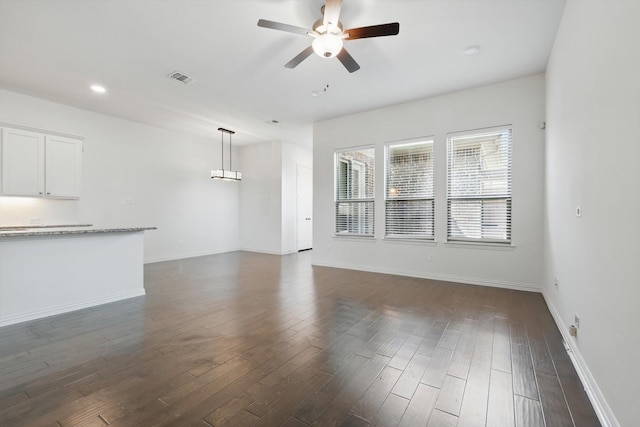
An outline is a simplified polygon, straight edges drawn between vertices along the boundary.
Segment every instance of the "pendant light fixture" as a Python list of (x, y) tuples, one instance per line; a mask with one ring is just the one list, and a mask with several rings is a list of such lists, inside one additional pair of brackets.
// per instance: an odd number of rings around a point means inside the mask
[[(231, 159), (232, 161), (232, 155), (231, 136), (236, 132), (226, 129), (220, 127), (218, 129), (221, 133), (221, 150), (222, 148), (221, 164), (222, 168), (217, 170), (211, 170), (211, 179), (218, 179), (236, 181), (240, 181), (242, 177), (240, 172), (232, 170)], [(226, 132), (229, 136), (229, 170), (224, 170), (224, 135)]]

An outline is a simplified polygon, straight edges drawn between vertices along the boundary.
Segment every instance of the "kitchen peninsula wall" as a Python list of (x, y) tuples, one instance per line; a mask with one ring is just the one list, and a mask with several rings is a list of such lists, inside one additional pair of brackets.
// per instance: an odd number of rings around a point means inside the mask
[[(239, 244), (239, 205), (240, 183), (211, 181), (209, 173), (212, 168), (220, 163), (218, 140), (213, 136), (209, 139), (158, 128), (60, 104), (6, 90), (0, 90), (0, 122), (84, 136), (83, 171), (81, 194), (79, 200), (55, 200), (15, 197), (0, 197), (0, 225), (28, 224), (33, 221), (45, 224), (88, 223), (111, 226), (131, 226), (151, 223), (159, 229), (146, 235), (144, 249), (144, 261), (150, 262), (238, 250)], [(234, 154), (234, 161), (241, 171), (241, 159)], [(225, 203), (225, 209), (217, 209), (221, 203)]]

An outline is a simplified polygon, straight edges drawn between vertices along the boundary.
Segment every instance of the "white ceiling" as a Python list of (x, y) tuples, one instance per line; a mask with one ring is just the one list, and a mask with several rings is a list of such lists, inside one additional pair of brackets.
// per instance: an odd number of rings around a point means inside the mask
[[(256, 27), (259, 18), (310, 28), (320, 14), (321, 0), (0, 0), (0, 87), (123, 118), (175, 130), (216, 138), (218, 126), (235, 130), (234, 143), (246, 144), (276, 139), (311, 146), (312, 122), (449, 92), (544, 72), (564, 6), (564, 0), (344, 0), (340, 20), (348, 28), (399, 21), (399, 36), (345, 41), (345, 46), (362, 68), (350, 75), (336, 58), (326, 59), (313, 55), (293, 70), (282, 66), (310, 44), (309, 37)], [(177, 70), (197, 79), (188, 86), (169, 79), (166, 75)], [(92, 83), (101, 83), (109, 92), (100, 96), (88, 90)], [(476, 56), (464, 56), (462, 50), (474, 44), (482, 48)], [(330, 85), (324, 96), (312, 97), (310, 92)], [(280, 124), (266, 123), (278, 119)]]

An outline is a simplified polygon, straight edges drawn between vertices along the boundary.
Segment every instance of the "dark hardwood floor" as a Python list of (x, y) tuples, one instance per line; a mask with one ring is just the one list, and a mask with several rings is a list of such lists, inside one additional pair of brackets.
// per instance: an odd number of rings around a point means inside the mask
[(563, 346), (562, 339), (540, 294), (312, 266), (309, 251), (283, 257), (241, 252), (145, 265), (146, 296), (0, 329), (0, 426), (29, 426), (309, 426), (568, 426), (583, 427), (600, 425)]

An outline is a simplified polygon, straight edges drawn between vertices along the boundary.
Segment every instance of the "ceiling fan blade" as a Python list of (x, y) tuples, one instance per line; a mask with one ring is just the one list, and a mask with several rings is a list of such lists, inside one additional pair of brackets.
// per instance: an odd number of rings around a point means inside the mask
[(341, 62), (350, 73), (357, 71), (361, 67), (359, 65), (349, 53), (343, 48), (336, 56), (340, 62)]
[(260, 27), (268, 28), (287, 32), (304, 35), (309, 35), (314, 31), (307, 29), (287, 24), (272, 21), (261, 19), (259, 19), (257, 25)]
[(286, 64), (285, 65), (286, 68), (294, 68), (313, 53), (313, 49), (312, 46), (309, 46)]
[(323, 25), (328, 28), (331, 26), (335, 29), (338, 29), (339, 17), (342, 5), (342, 0), (326, 0), (324, 10)]
[(356, 28), (345, 30), (344, 33), (348, 33), (350, 35), (345, 39), (348, 40), (375, 37), (397, 35), (399, 32), (399, 22), (391, 23)]

